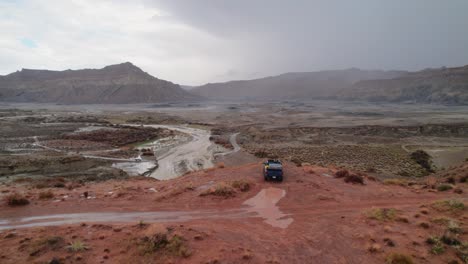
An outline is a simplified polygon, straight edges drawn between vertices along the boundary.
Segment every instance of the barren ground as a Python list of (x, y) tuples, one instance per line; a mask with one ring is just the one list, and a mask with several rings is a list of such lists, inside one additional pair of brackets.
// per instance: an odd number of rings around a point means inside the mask
[[(273, 104), (233, 104), (198, 106), (117, 106), (113, 107), (89, 106), (85, 112), (78, 106), (46, 106), (41, 110), (31, 105), (4, 106), (1, 111), (0, 170), (0, 263), (320, 263), (383, 263), (398, 257), (412, 259), (413, 263), (466, 263), (468, 257), (467, 232), (468, 215), (466, 210), (468, 165), (465, 161), (468, 131), (467, 109), (426, 106), (330, 106), (322, 103), (308, 104), (285, 102), (281, 106)], [(148, 177), (133, 177), (114, 164), (121, 162), (131, 163), (138, 167), (172, 155), (176, 158), (187, 155), (180, 146), (194, 141), (190, 130), (212, 131), (199, 139), (204, 143), (188, 148), (192, 159), (181, 177), (163, 181)], [(261, 172), (261, 160), (275, 155), (285, 161), (285, 180), (281, 183), (264, 182)], [(421, 148), (432, 155), (432, 172), (427, 171), (410, 155)], [(364, 184), (348, 182), (334, 175), (343, 168), (349, 169), (353, 180), (363, 178)], [(197, 157), (192, 155), (199, 146), (204, 166), (197, 168)], [(162, 130), (148, 130), (141, 125), (166, 125)], [(178, 127), (188, 128), (183, 131), (175, 131), (170, 128)], [(139, 163), (133, 159), (140, 155), (143, 160)], [(22, 206), (20, 197), (30, 202)]]

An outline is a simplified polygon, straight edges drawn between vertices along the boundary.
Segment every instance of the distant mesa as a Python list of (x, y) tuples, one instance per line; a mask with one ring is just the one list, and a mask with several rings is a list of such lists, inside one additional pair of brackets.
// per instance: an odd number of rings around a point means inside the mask
[(91, 69), (56, 71), (28, 69), (23, 69), (5, 76), (0, 76), (0, 101), (15, 102), (56, 103), (67, 104), (117, 104), (192, 101), (200, 100), (200, 97), (187, 92), (178, 85), (171, 82), (155, 78), (129, 62), (107, 66), (101, 69)]

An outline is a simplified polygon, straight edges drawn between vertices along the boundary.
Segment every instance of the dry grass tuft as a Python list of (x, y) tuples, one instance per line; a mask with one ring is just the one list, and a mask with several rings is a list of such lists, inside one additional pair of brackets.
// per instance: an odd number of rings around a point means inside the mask
[(46, 200), (54, 198), (54, 193), (50, 190), (46, 191), (44, 191), (39, 193), (39, 199), (44, 200)]
[(407, 180), (395, 178), (393, 179), (387, 179), (382, 182), (386, 185), (393, 185), (406, 186), (408, 182)]
[(185, 239), (181, 236), (177, 235), (174, 235), (168, 239), (168, 235), (165, 233), (157, 233), (151, 236), (146, 236), (139, 241), (141, 253), (146, 254), (162, 253), (173, 256), (182, 257), (188, 257), (192, 254), (186, 245)]
[(415, 263), (411, 257), (407, 255), (399, 253), (390, 253), (386, 258), (385, 263), (388, 264), (413, 264)]
[(231, 185), (232, 187), (241, 191), (242, 192), (246, 192), (250, 190), (251, 185), (249, 181), (242, 179), (241, 180), (237, 180), (232, 182)]
[(225, 197), (226, 198), (235, 196), (236, 192), (234, 188), (231, 186), (224, 183), (220, 183), (214, 187), (208, 189), (201, 193), (200, 196), (205, 196), (212, 195), (216, 196)]
[(391, 221), (395, 220), (397, 216), (397, 212), (396, 209), (390, 208), (373, 208), (375, 209), (371, 209), (365, 212), (365, 214), (368, 218), (373, 219), (380, 221)]
[(433, 208), (440, 211), (459, 212), (465, 210), (465, 206), (464, 203), (458, 200), (454, 199), (449, 199), (451, 200), (442, 200), (434, 202), (432, 205)]

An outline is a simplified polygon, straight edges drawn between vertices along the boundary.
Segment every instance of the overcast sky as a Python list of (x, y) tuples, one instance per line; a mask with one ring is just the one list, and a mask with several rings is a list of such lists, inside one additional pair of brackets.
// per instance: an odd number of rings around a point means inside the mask
[(307, 0), (286, 1), (278, 0), (127, 0), (0, 0), (0, 75), (7, 74), (22, 68), (33, 68), (58, 70), (102, 67), (106, 65), (129, 61), (156, 77), (182, 84), (195, 85), (211, 82), (238, 79), (249, 79), (293, 71), (310, 71), (347, 68), (416, 70), (430, 67), (468, 65), (468, 0), (325, 0), (321, 1)]

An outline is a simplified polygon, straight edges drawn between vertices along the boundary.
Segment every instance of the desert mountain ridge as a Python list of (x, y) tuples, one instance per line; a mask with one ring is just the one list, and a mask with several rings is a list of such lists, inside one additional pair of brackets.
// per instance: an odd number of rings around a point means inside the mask
[(192, 93), (214, 100), (239, 100), (252, 99), (285, 100), (289, 99), (298, 100), (323, 99), (350, 100), (381, 102), (411, 102), (445, 104), (468, 104), (468, 65), (464, 67), (427, 69), (415, 72), (397, 71), (363, 70), (354, 68), (343, 70), (336, 70), (313, 72), (295, 72), (251, 80), (232, 81), (219, 83), (211, 83), (190, 89)]
[(194, 88), (191, 92), (211, 99), (228, 100), (257, 99), (279, 100), (288, 99), (312, 99), (329, 97), (333, 96), (341, 90), (350, 86), (356, 82), (361, 80), (378, 79), (391, 79), (406, 74), (406, 72), (398, 71), (363, 70), (352, 68), (351, 69), (322, 71), (314, 72), (291, 72), (273, 76), (250, 80), (231, 81), (222, 83), (211, 83)]
[(152, 103), (174, 101), (190, 101), (197, 100), (201, 98), (187, 92), (178, 85), (171, 82), (154, 77), (129, 62), (107, 66), (101, 69), (91, 69), (56, 71), (46, 70), (25, 69), (0, 77), (0, 101), (17, 102), (56, 103), (71, 104), (117, 104), (140, 103)]
[(325, 99), (380, 102), (407, 102), (462, 105), (468, 104), (468, 66), (448, 68), (427, 69), (415, 72), (350, 69), (312, 72), (293, 72), (251, 80), (239, 80), (217, 83), (210, 83), (200, 86), (181, 86), (172, 82), (156, 78), (129, 62), (111, 65), (99, 69), (66, 70), (60, 71), (25, 69), (0, 77), (0, 101), (75, 104), (121, 104), (199, 101), (207, 99), (232, 101), (249, 100), (302, 100)]

